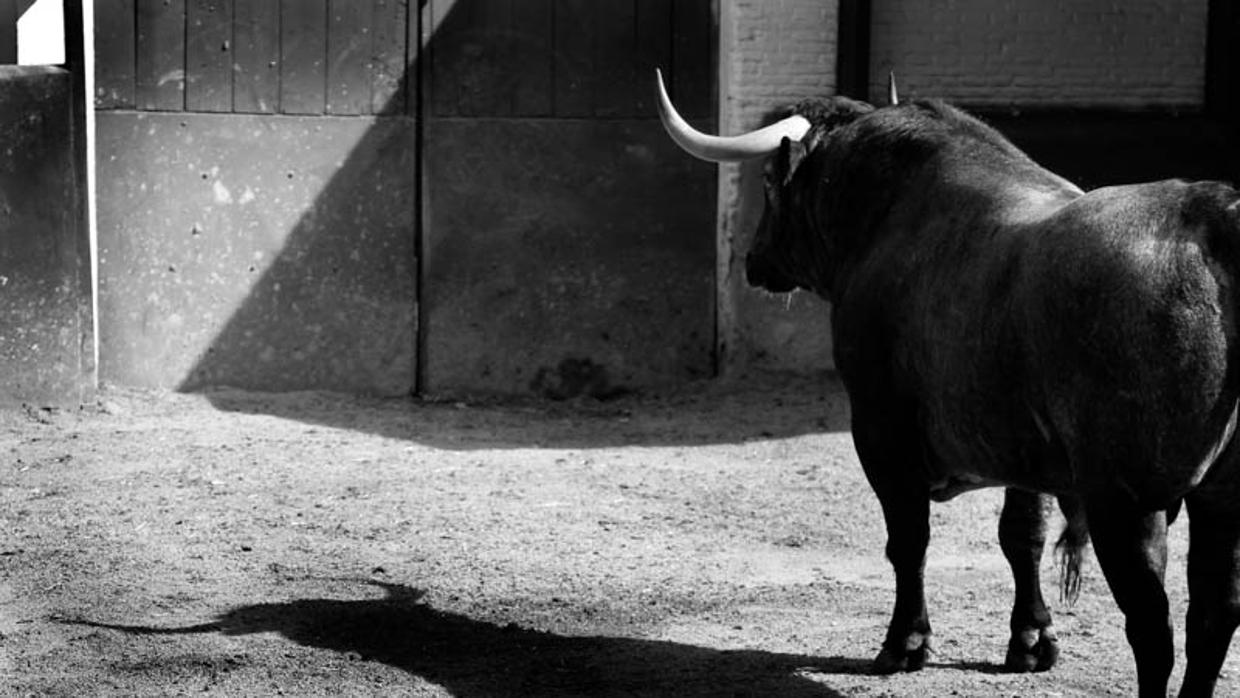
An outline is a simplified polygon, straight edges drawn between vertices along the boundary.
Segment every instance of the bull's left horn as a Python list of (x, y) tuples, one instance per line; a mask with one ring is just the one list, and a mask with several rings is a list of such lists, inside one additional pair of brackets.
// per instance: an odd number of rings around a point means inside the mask
[(793, 115), (763, 128), (736, 136), (724, 137), (704, 134), (690, 126), (677, 112), (669, 99), (660, 70), (656, 69), (659, 114), (664, 127), (672, 139), (684, 150), (695, 157), (712, 162), (736, 162), (765, 156), (777, 151), (784, 137), (799, 141), (809, 130), (811, 125), (805, 117)]
[(889, 72), (888, 87), (888, 101), (889, 105), (894, 106), (898, 105), (899, 102), (897, 92), (896, 84), (893, 71)]

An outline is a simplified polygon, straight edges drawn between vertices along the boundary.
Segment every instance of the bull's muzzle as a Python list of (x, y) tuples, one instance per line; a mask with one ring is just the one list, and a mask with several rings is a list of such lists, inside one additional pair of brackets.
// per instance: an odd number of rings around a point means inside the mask
[(746, 257), (746, 278), (749, 285), (754, 287), (761, 288), (772, 293), (786, 293), (795, 290), (797, 285), (759, 253), (751, 252)]

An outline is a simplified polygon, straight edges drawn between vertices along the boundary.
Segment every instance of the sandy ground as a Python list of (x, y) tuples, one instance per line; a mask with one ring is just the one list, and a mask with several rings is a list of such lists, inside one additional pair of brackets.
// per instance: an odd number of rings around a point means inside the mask
[[(263, 695), (562, 696), (573, 695), (780, 696), (1084, 696), (1132, 694), (1136, 679), (1120, 620), (1091, 557), (1080, 602), (1055, 612), (1063, 653), (1058, 668), (1035, 676), (1002, 672), (1012, 583), (995, 539), (1000, 491), (976, 492), (935, 508), (927, 585), (937, 652), (924, 672), (876, 677), (864, 671), (883, 635), (893, 594), (880, 515), (851, 449), (845, 399), (835, 381), (763, 377), (604, 402), (472, 403), (364, 399), (320, 393), (266, 395), (229, 391), (190, 395), (112, 389), (79, 410), (18, 409), (0, 412), (0, 689), (7, 695)], [(1168, 584), (1179, 625), (1184, 613), (1184, 522), (1175, 526)], [(1218, 693), (1240, 696), (1234, 650)], [(1053, 556), (1046, 555), (1047, 593), (1055, 598)]]

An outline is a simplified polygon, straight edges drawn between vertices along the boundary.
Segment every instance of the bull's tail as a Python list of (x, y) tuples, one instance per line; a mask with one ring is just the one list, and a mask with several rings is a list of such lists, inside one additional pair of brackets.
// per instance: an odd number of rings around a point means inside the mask
[(1073, 605), (1079, 597), (1081, 582), (1081, 572), (1085, 548), (1089, 541), (1089, 534), (1083, 504), (1079, 499), (1071, 496), (1062, 496), (1057, 499), (1066, 521), (1065, 526), (1056, 544), (1056, 550), (1060, 560), (1060, 601), (1066, 605)]

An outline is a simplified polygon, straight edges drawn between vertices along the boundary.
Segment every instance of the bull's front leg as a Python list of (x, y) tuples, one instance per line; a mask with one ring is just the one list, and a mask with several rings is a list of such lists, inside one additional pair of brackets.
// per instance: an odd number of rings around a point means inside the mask
[(1005, 500), (999, 523), (1000, 547), (1012, 570), (1015, 590), (1015, 596), (1010, 623), (1011, 635), (1004, 665), (1011, 671), (1023, 672), (1048, 670), (1056, 663), (1059, 651), (1049, 612), (1043, 600), (1040, 578), (1040, 564), (1046, 539), (1043, 497), (1036, 493), (1010, 488), (1005, 491)]
[(920, 670), (924, 665), (931, 648), (930, 639), (931, 632), (924, 592), (924, 572), (926, 552), (929, 541), (929, 496), (927, 486), (914, 475), (917, 455), (904, 445), (910, 443), (906, 433), (897, 438), (867, 431), (864, 421), (854, 411), (854, 441), (868, 479), (880, 501), (888, 535), (886, 554), (894, 569), (896, 580), (896, 597), (892, 616), (883, 645), (872, 666), (876, 674)]
[(924, 591), (924, 572), (926, 552), (929, 540), (929, 496), (923, 493), (920, 497), (912, 493), (888, 493), (880, 498), (888, 533), (886, 553), (894, 569), (896, 580), (896, 599), (891, 619), (883, 646), (873, 664), (873, 671), (880, 673), (920, 670), (924, 665), (931, 650), (930, 636), (931, 631)]

